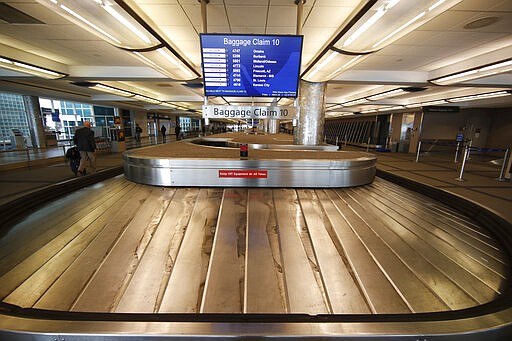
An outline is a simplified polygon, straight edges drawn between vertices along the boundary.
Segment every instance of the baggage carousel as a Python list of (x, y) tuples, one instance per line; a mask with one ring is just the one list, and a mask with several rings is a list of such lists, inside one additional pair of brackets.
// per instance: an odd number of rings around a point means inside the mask
[(0, 340), (172, 340), (246, 338), (362, 340), (406, 340), (509, 339), (512, 328), (512, 289), (510, 283), (511, 225), (468, 201), (410, 183), (395, 184), (401, 181), (379, 171), (378, 176), (366, 185), (338, 188), (209, 186), (155, 186), (132, 181), (121, 175), (108, 178), (45, 203), (3, 228), (0, 243)]
[[(358, 186), (371, 183), (375, 176), (376, 157), (370, 153), (337, 151), (337, 147), (330, 145), (309, 146), (305, 145), (293, 145), (290, 135), (281, 134), (259, 135), (239, 133), (216, 134), (214, 138), (200, 138), (132, 150), (124, 153), (124, 170), (127, 178), (139, 183), (162, 186), (247, 187), (334, 188)], [(240, 159), (240, 144), (248, 145), (248, 156)]]

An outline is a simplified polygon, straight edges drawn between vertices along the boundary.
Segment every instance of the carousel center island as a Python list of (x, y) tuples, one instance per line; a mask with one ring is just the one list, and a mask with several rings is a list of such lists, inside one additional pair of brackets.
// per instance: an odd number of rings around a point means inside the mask
[[(130, 180), (138, 183), (161, 186), (239, 187), (336, 188), (358, 186), (371, 183), (375, 178), (376, 156), (365, 152), (341, 151), (335, 145), (294, 145), (290, 135), (280, 134), (225, 133), (131, 150), (124, 153), (124, 166), (125, 176)], [(247, 144), (248, 153), (247, 158), (241, 158), (241, 145)]]

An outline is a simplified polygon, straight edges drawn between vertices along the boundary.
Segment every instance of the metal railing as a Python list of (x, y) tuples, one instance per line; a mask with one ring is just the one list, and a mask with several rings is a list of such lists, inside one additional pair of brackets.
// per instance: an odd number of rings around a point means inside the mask
[[(459, 141), (451, 140), (420, 140), (418, 143), (415, 162), (420, 162), (420, 156), (423, 155), (438, 153), (438, 155), (443, 155), (448, 158), (453, 154), (453, 162), (456, 164), (461, 162), (460, 170), (458, 168), (459, 176), (454, 180), (461, 181), (466, 181), (463, 177), (468, 161), (476, 158), (483, 159), (489, 158), (501, 160), (501, 155), (503, 155), (503, 160), (501, 163), (499, 172), (498, 181), (506, 181), (510, 180), (511, 155), (510, 148), (505, 149), (501, 148), (488, 148), (472, 147), (472, 140)], [(486, 165), (492, 164), (496, 164), (496, 162), (485, 162)], [(430, 146), (427, 149), (423, 149), (426, 145)], [(459, 160), (461, 154), (463, 154), (462, 159)]]

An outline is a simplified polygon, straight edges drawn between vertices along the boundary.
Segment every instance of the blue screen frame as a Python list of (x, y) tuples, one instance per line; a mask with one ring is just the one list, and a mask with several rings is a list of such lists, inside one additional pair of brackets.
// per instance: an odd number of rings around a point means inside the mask
[(230, 34), (200, 34), (203, 77), (205, 96), (264, 97), (297, 97), (302, 52), (303, 36), (299, 35), (252, 35)]

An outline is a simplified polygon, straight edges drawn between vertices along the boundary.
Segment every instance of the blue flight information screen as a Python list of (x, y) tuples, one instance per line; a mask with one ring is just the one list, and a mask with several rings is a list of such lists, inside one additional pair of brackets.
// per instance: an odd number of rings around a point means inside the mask
[(213, 34), (200, 34), (204, 88), (206, 96), (237, 96), (260, 97), (297, 97), (297, 92), (300, 68), (303, 36), (289, 35), (235, 35)]

